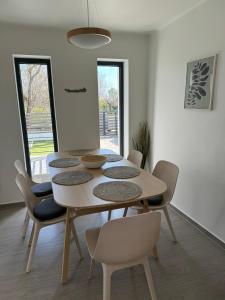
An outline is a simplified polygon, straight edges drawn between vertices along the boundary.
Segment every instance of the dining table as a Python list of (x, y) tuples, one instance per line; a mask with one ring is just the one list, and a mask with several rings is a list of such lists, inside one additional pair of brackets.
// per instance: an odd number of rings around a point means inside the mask
[[(110, 181), (117, 180), (106, 177), (103, 173), (104, 169), (114, 166), (124, 166), (137, 167), (136, 165), (124, 158), (119, 161), (113, 162), (106, 162), (101, 168), (95, 169), (87, 169), (93, 175), (93, 179), (85, 183), (77, 185), (66, 186), (52, 182), (52, 186), (54, 198), (57, 204), (67, 208), (66, 213), (66, 218), (64, 238), (63, 258), (62, 265), (61, 282), (66, 283), (69, 274), (70, 237), (71, 239), (71, 222), (73, 222), (75, 218), (85, 215), (107, 211), (121, 208), (125, 208), (140, 204), (140, 201), (143, 200), (144, 206), (148, 211), (148, 199), (155, 196), (163, 194), (167, 188), (166, 184), (154, 176), (146, 170), (140, 169), (140, 175), (125, 180), (137, 184), (142, 189), (142, 193), (138, 198), (126, 201), (116, 202), (107, 201), (99, 198), (93, 194), (93, 190), (98, 184)], [(48, 166), (49, 172), (51, 178), (57, 174), (62, 172), (80, 170), (88, 171), (81, 162), (79, 165), (67, 168), (57, 168)], [(62, 151), (60, 152), (55, 152), (48, 155), (47, 160), (48, 164), (52, 161), (59, 158), (74, 158), (74, 151)], [(94, 150), (86, 150), (81, 153), (77, 152), (77, 157), (84, 155), (85, 153), (89, 155), (94, 154), (98, 154), (102, 155), (107, 154), (114, 154), (113, 151), (106, 149), (96, 149)]]

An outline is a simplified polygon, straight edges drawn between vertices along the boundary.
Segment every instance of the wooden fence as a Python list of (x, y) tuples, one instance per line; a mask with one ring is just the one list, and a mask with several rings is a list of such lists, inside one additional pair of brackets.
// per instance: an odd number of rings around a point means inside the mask
[(50, 113), (27, 113), (26, 116), (27, 129), (29, 133), (34, 133), (52, 132), (52, 128), (51, 115)]
[[(52, 126), (51, 117), (50, 113), (27, 113), (26, 116), (27, 129), (28, 133), (29, 139), (35, 141), (48, 140), (52, 140)], [(105, 111), (100, 111), (99, 116), (99, 122), (100, 136), (117, 136), (118, 134), (118, 119), (117, 112), (113, 113), (110, 113)]]
[(117, 136), (118, 134), (118, 120), (117, 113), (111, 113), (104, 111), (100, 111), (99, 114), (99, 120), (100, 136)]

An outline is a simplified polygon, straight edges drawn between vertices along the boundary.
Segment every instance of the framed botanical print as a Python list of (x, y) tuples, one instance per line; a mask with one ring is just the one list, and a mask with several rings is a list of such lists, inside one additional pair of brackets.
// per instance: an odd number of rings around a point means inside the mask
[(214, 85), (215, 71), (216, 65), (217, 55), (189, 62), (187, 64), (186, 82), (185, 93), (184, 108), (189, 109), (212, 109), (213, 93)]

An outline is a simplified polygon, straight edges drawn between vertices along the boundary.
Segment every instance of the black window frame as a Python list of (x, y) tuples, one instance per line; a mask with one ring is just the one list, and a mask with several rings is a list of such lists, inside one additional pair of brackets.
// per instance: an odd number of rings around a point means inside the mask
[(23, 141), (25, 156), (26, 165), (26, 169), (29, 175), (32, 176), (30, 159), (29, 144), (28, 139), (26, 119), (24, 103), (22, 88), (21, 76), (20, 71), (20, 64), (32, 64), (45, 65), (47, 66), (48, 86), (49, 93), (50, 107), (52, 127), (54, 150), (56, 152), (58, 151), (58, 147), (57, 130), (56, 124), (55, 107), (54, 101), (53, 84), (52, 79), (51, 62), (50, 58), (40, 58), (20, 57), (14, 57), (14, 62), (16, 81), (17, 90), (19, 106), (22, 131)]
[(124, 153), (124, 63), (120, 61), (112, 61), (108, 60), (106, 61), (102, 60), (98, 60), (97, 62), (97, 66), (114, 66), (119, 67), (119, 109), (120, 131), (120, 153), (123, 157)]

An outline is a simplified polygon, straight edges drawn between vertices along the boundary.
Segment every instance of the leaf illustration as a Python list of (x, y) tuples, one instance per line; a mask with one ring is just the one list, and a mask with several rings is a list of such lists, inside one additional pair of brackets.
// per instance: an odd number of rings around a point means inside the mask
[(209, 76), (208, 75), (204, 77), (200, 77), (201, 82), (202, 81), (206, 81), (207, 80)]
[(200, 101), (201, 99), (201, 95), (199, 93), (195, 92), (194, 94)]
[(204, 68), (203, 69), (201, 73), (201, 75), (205, 75), (208, 74), (209, 70), (209, 66), (207, 66)]
[(203, 100), (201, 99), (207, 95), (206, 89), (207, 83), (209, 79), (209, 73), (210, 69), (208, 63), (206, 62), (198, 62), (193, 65), (193, 67), (190, 76), (190, 84), (188, 92), (186, 98), (186, 103), (188, 106), (192, 106), (196, 105), (197, 102)]
[(198, 89), (198, 90), (201, 95), (202, 96), (206, 96), (206, 92), (204, 88), (203, 90), (203, 88), (199, 86)]
[(205, 68), (207, 65), (207, 63), (203, 63), (200, 69), (200, 70), (204, 70), (202, 69)]

